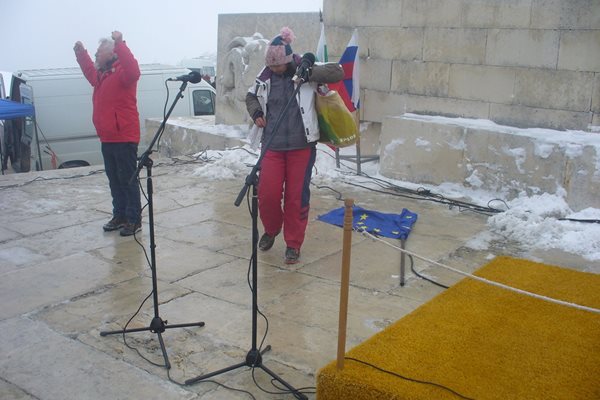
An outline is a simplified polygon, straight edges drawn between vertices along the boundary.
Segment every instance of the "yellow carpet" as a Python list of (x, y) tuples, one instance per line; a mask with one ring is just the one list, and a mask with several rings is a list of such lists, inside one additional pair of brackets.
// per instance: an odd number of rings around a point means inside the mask
[[(600, 400), (600, 315), (525, 296), (470, 279), (464, 279), (416, 310), (346, 353), (345, 368), (338, 373), (335, 361), (321, 369), (317, 376), (317, 400), (400, 399), (404, 400), (459, 399), (583, 399)], [(580, 272), (508, 257), (499, 257), (477, 271), (476, 275), (538, 294), (598, 309), (600, 305), (600, 275)], [(458, 393), (434, 385), (409, 381), (352, 360), (348, 356), (405, 377), (441, 385)]]

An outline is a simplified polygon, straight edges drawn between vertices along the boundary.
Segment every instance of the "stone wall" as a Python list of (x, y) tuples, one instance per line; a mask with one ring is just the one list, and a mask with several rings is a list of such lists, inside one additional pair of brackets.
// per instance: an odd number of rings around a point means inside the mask
[(592, 125), (600, 125), (600, 0), (324, 0), (324, 13), (330, 58), (338, 59), (345, 47), (354, 28), (358, 27), (361, 64), (362, 120), (381, 123), (386, 115), (400, 115), (407, 112), (489, 119), (500, 124), (522, 127), (587, 130)]
[[(358, 29), (359, 40), (361, 103), (361, 154), (380, 154), (382, 174), (407, 181), (437, 184), (449, 182), (507, 192), (511, 198), (521, 191), (555, 193), (565, 188), (569, 203), (576, 209), (599, 205), (600, 183), (600, 145), (590, 145), (580, 136), (570, 145), (569, 132), (556, 143), (552, 141), (557, 131), (600, 131), (600, 0), (323, 0), (323, 11), (330, 62), (339, 60), (354, 30)], [(250, 123), (242, 100), (263, 64), (264, 45), (285, 25), (290, 26), (299, 37), (292, 46), (297, 53), (315, 50), (319, 34), (318, 12), (292, 14), (229, 14), (219, 16), (218, 94), (217, 123), (232, 124)], [(407, 113), (490, 120), (506, 128), (471, 129), (453, 122), (416, 121), (401, 117)], [(543, 147), (552, 151), (539, 153), (540, 138), (512, 132), (510, 128), (547, 128), (535, 134), (549, 136)], [(458, 149), (450, 139), (462, 139), (469, 145)], [(243, 68), (231, 68), (239, 60)], [(422, 146), (424, 141), (432, 144), (429, 149)]]
[[(597, 131), (600, 124), (600, 0), (324, 0), (324, 15), (330, 59), (338, 59), (344, 50), (353, 30), (358, 27), (359, 40), (361, 100), (361, 120), (368, 129), (362, 135), (361, 147), (365, 142), (380, 154), (380, 172), (385, 176), (415, 182), (434, 184), (450, 182), (469, 187), (505, 192), (509, 199), (521, 193), (565, 193), (568, 204), (575, 209), (600, 206), (600, 145), (587, 143), (599, 138), (597, 133), (585, 134), (559, 131)], [(490, 120), (502, 126), (488, 129), (473, 128), (448, 120), (433, 122), (402, 118), (407, 113)], [(516, 128), (543, 128), (532, 137)]]

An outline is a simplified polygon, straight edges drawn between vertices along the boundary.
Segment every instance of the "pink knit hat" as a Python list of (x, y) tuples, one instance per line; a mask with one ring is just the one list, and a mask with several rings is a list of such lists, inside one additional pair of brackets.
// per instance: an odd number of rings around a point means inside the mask
[(268, 66), (283, 65), (291, 62), (293, 57), (293, 52), (290, 44), (295, 38), (293, 31), (287, 27), (283, 27), (281, 30), (279, 35), (272, 39), (267, 49), (265, 60), (265, 64)]

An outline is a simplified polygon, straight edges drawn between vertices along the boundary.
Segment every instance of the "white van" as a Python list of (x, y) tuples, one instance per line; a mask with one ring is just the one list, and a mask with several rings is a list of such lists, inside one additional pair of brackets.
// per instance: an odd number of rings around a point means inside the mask
[[(83, 75), (80, 68), (70, 68), (27, 70), (14, 72), (11, 90), (11, 100), (34, 104), (35, 118), (34, 124), (25, 120), (13, 124), (12, 132), (4, 133), (9, 142), (8, 155), (14, 168), (19, 172), (27, 172), (33, 167), (37, 170), (74, 166), (103, 164), (99, 141), (92, 122), (92, 87)], [(188, 74), (190, 69), (160, 64), (140, 64), (141, 75), (138, 85), (137, 99), (140, 118), (141, 136), (144, 137), (145, 118), (161, 118), (170, 108), (180, 89), (182, 82), (166, 80)], [(198, 83), (188, 83), (182, 96), (173, 110), (171, 116), (184, 116), (215, 115), (216, 91), (210, 84), (203, 80)], [(30, 159), (34, 161), (35, 165), (31, 165)]]

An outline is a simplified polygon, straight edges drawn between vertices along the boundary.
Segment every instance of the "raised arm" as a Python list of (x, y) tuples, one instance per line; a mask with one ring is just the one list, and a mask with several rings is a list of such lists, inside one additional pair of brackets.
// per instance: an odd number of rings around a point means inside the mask
[(97, 72), (93, 62), (87, 51), (81, 41), (77, 41), (74, 46), (74, 50), (76, 57), (76, 59), (84, 75), (91, 85), (95, 86), (98, 80)]
[(123, 39), (122, 33), (118, 31), (112, 31), (112, 38), (115, 44), (114, 51), (117, 55), (124, 72), (122, 76), (122, 84), (127, 85), (131, 84), (137, 81), (141, 75), (138, 62), (137, 61)]

